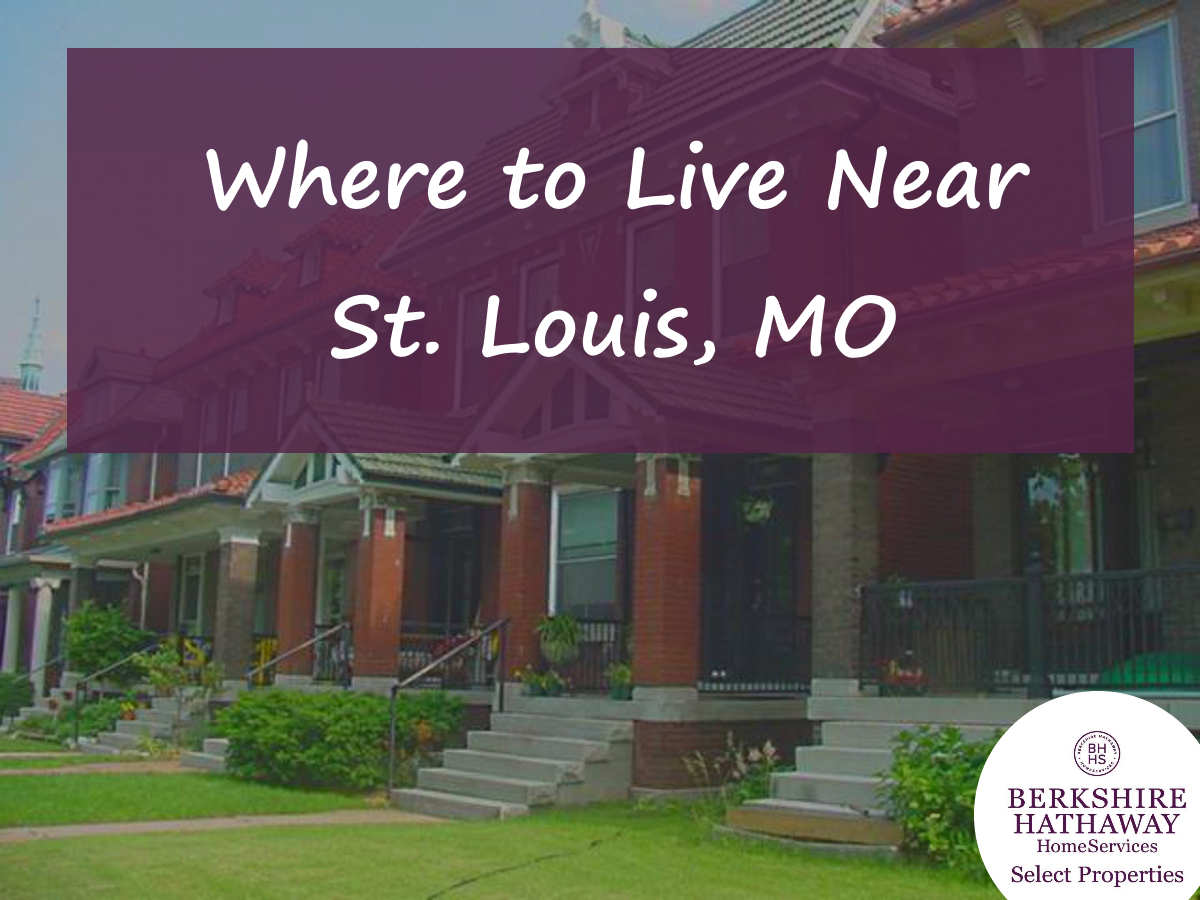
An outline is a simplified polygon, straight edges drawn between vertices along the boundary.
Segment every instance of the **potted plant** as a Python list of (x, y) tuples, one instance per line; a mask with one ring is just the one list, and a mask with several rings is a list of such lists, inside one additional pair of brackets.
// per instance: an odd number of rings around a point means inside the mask
[(609, 694), (611, 700), (631, 700), (633, 691), (632, 676), (632, 668), (626, 663), (612, 663), (605, 672), (609, 685)]
[(561, 695), (567, 687), (567, 682), (552, 669), (541, 675), (541, 685), (544, 696), (551, 697), (556, 697)]
[(901, 658), (889, 660), (883, 664), (879, 687), (880, 696), (889, 697), (908, 697), (923, 696), (928, 693), (929, 683), (923, 669), (917, 662), (915, 655), (912, 651), (906, 651)]
[(531, 666), (527, 666), (522, 669), (519, 669), (514, 672), (514, 679), (522, 684), (522, 693), (527, 696), (543, 696), (544, 692), (542, 680), (542, 676), (538, 673)]
[(542, 654), (552, 666), (565, 666), (571, 664), (578, 658), (582, 634), (578, 621), (569, 614), (544, 615), (539, 621), (536, 629), (540, 642)]

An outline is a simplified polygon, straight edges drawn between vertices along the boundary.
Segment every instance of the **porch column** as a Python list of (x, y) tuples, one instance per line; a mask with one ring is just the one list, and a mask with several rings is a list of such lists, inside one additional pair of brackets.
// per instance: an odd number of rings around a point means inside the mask
[(95, 598), (94, 594), (96, 581), (94, 568), (86, 567), (76, 567), (71, 569), (70, 573), (67, 615), (72, 615), (81, 608), (84, 603)]
[(36, 697), (44, 693), (46, 677), (45, 666), (49, 659), (49, 647), (52, 624), (54, 591), (59, 585), (58, 579), (34, 578), (30, 584), (36, 591), (35, 614), (30, 663), (30, 669)]
[[(285, 653), (314, 637), (316, 602), (318, 540), (317, 516), (310, 510), (289, 509), (287, 515), (283, 543), (280, 555), (279, 590), (277, 605), (277, 629), (280, 653)], [(279, 663), (279, 675), (312, 675), (313, 655), (310, 647)]]
[(877, 483), (879, 463), (878, 454), (834, 454), (813, 455), (813, 596), (812, 601), (813, 693), (852, 693), (857, 690), (859, 646), (859, 616), (858, 587), (876, 580), (879, 554), (879, 536)]
[(253, 639), (254, 609), (259, 547), (259, 534), (254, 530), (227, 528), (220, 531), (220, 540), (215, 617), (213, 632), (213, 659), (223, 668), (223, 677), (228, 680), (243, 680), (253, 660)]
[(540, 660), (539, 644), (535, 631), (538, 620), (548, 611), (548, 591), (551, 489), (547, 471), (534, 466), (521, 465), (505, 471), (504, 498), (500, 538), (500, 577), (499, 616), (509, 618), (506, 651), (506, 678), (511, 678), (514, 671), (527, 665), (536, 666)]
[(24, 601), (24, 587), (12, 586), (7, 589), (7, 600), (3, 654), (0, 664), (0, 670), (7, 673), (13, 673), (17, 671), (21, 639), (21, 614)]
[(702, 482), (698, 475), (698, 463), (685, 455), (646, 454), (638, 455), (633, 588), (633, 679), (638, 688), (685, 687), (695, 691), (700, 669), (702, 502)]
[(978, 454), (972, 457), (973, 569), (975, 578), (1000, 578), (1021, 574), (1016, 544), (1016, 521), (1013, 456), (1006, 454)]
[(398, 650), (402, 619), (405, 560), (406, 519), (405, 510), (365, 497), (362, 503), (362, 533), (358, 544), (355, 592), (352, 602), (353, 678), (394, 678), (398, 669)]

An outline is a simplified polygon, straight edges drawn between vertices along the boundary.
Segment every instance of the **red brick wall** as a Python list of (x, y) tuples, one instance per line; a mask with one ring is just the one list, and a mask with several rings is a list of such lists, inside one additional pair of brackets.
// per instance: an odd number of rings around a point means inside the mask
[(403, 607), (402, 594), (406, 524), (403, 512), (398, 510), (394, 514), (392, 534), (387, 534), (387, 510), (373, 509), (370, 516), (371, 528), (370, 535), (359, 540), (356, 558), (357, 576), (353, 598), (352, 619), (354, 650), (354, 675), (371, 677), (392, 676), (397, 671), (399, 638)]
[[(699, 673), (701, 587), (701, 503), (702, 485), (696, 464), (692, 464), (686, 477), (680, 474), (677, 460), (659, 457), (652, 462), (638, 462), (633, 587), (633, 651), (634, 683), (641, 686), (694, 686)], [(646, 494), (648, 466), (655, 465), (657, 487), (651, 497)], [(686, 493), (680, 481), (687, 477)]]
[(896, 575), (915, 580), (969, 578), (973, 573), (971, 482), (971, 457), (967, 455), (937, 454), (895, 454), (890, 456), (879, 483), (880, 527), (880, 578)]
[[(318, 528), (315, 523), (291, 522), (286, 527), (285, 539), (280, 556), (276, 618), (280, 653), (302, 644), (313, 636), (315, 623), (318, 540)], [(284, 660), (279, 667), (280, 674), (309, 675), (312, 670), (312, 649), (306, 649)]]
[(799, 719), (779, 720), (678, 722), (658, 722), (638, 721), (634, 723), (634, 786), (659, 789), (684, 789), (704, 787), (693, 779), (683, 760), (699, 752), (709, 759), (725, 753), (729, 734), (733, 735), (734, 741), (747, 748), (760, 747), (769, 739), (784, 763), (789, 764), (796, 747), (812, 743), (812, 730), (810, 721)]
[[(519, 483), (506, 487), (504, 508), (501, 513), (499, 616), (510, 617), (507, 645), (508, 678), (516, 668), (539, 663), (540, 654), (534, 629), (540, 616), (547, 610), (549, 546), (550, 487), (545, 484)], [(516, 491), (516, 508), (512, 504), (512, 493)]]

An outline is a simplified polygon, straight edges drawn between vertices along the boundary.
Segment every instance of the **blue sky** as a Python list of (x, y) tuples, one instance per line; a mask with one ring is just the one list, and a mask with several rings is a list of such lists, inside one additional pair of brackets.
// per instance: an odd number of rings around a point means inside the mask
[[(66, 317), (66, 189), (66, 49), (72, 47), (383, 47), (561, 46), (583, 5), (581, 0), (444, 0), (426, 3), (415, 0), (209, 0), (188, 3), (169, 0), (107, 0), (103, 3), (60, 0), (9, 0), (0, 4), (0, 119), (4, 124), (0, 155), (0, 374), (15, 374), (34, 295), (42, 296), (47, 371), (43, 387), (55, 391), (65, 387)], [(600, 0), (600, 10), (664, 41), (676, 41), (748, 4), (749, 0)]]

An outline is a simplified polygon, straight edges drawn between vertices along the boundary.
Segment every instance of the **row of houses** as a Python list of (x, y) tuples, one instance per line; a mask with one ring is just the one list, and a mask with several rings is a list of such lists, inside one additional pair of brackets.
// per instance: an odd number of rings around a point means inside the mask
[[(869, 0), (759, 1), (690, 41), (687, 46), (1075, 47), (1099, 44), (1134, 47), (1137, 90), (1135, 213), (1136, 453), (911, 454), (751, 452), (769, 428), (773, 442), (811, 427), (810, 410), (749, 364), (689, 392), (662, 363), (562, 355), (549, 370), (459, 353), (452, 373), (430, 356), (412, 409), (391, 379), (329, 363), (329, 306), (363, 291), (394, 302), (420, 278), (444, 313), (427, 336), (467, 348), (484, 299), (500, 288), (520, 298), (529, 318), (585, 279), (611, 278), (618, 298), (631, 271), (661, 291), (686, 284), (714, 244), (692, 244), (666, 220), (624, 221), (611, 209), (562, 230), (505, 235), (502, 220), (443, 234), (414, 202), (377, 217), (337, 212), (294, 239), (279, 259), (257, 252), (209, 285), (213, 318), (196, 338), (165, 358), (97, 350), (72, 397), (70, 447), (65, 409), (5, 457), (4, 670), (32, 670), (40, 691), (54, 680), (63, 618), (88, 599), (123, 605), (144, 628), (183, 637), (234, 679), (284, 653), (275, 682), (385, 690), (470, 634), (506, 620), (504, 672), (489, 657), (451, 686), (486, 708), (494, 682), (543, 664), (534, 627), (545, 613), (569, 613), (583, 624), (584, 650), (568, 672), (574, 695), (555, 702), (594, 716), (610, 663), (631, 663), (635, 698), (616, 713), (632, 721), (632, 785), (653, 791), (691, 787), (683, 756), (722, 749), (729, 732), (745, 743), (810, 744), (831, 720), (1012, 722), (1029, 704), (1059, 691), (1105, 686), (1155, 692), (1195, 730), (1200, 720), (1200, 417), (1200, 229), (1192, 186), (1200, 183), (1199, 8), (1156, 0), (884, 3)], [(603, 43), (651, 45), (588, 7), (573, 42), (603, 54)], [(1037, 260), (1037, 303), (1087, 289), (1078, 265)], [(567, 104), (485, 147), (493, 157), (573, 120)], [(694, 452), (636, 453), (638, 429), (653, 428), (663, 410), (672, 412), (671, 444)], [(1018, 263), (1011, 278), (975, 275), (987, 302), (1002, 306), (1030, 283)], [(284, 452), (243, 453), (237, 437), (267, 421)], [(819, 123), (804, 137), (806, 152), (831, 156), (841, 135)], [(134, 430), (163, 452), (113, 452), (112, 429)], [(641, 272), (639, 257), (675, 240), (674, 266)], [(839, 230), (814, 255), (836, 260), (855, 236)], [(714, 296), (710, 311), (731, 340), (744, 330)], [(881, 91), (873, 101), (902, 117), (912, 100)], [(605, 69), (616, 84), (636, 76), (624, 56)], [(604, 92), (610, 86), (592, 76), (569, 90)], [(955, 128), (953, 101), (932, 119)], [(471, 252), (471, 265), (438, 263)]]

